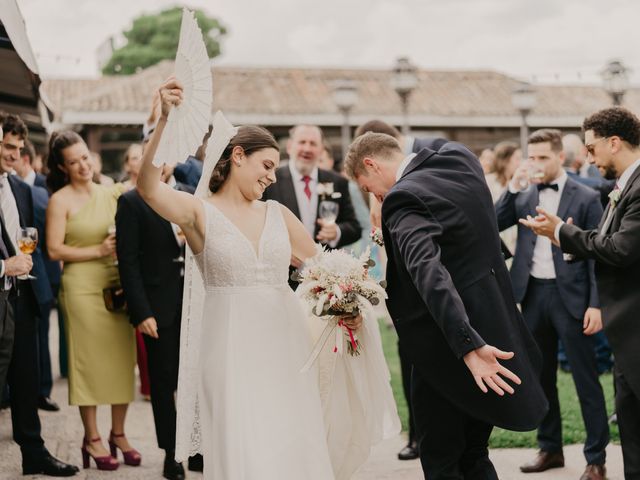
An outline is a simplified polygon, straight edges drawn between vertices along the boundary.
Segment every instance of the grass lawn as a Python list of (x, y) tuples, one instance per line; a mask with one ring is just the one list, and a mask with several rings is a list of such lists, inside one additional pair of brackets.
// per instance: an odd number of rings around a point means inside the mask
[[(571, 375), (559, 370), (558, 377), (558, 387), (563, 423), (563, 440), (565, 444), (585, 443), (585, 433), (577, 395)], [(392, 387), (402, 422), (403, 430), (407, 431), (407, 408), (402, 389), (399, 359), (397, 349), (397, 337), (394, 329), (381, 321), (380, 326), (384, 351), (391, 374)], [(535, 431), (529, 432), (514, 432), (496, 428), (491, 437), (490, 446), (494, 448), (525, 447), (537, 447)], [(606, 374), (599, 377), (604, 390), (608, 412), (613, 413), (613, 382), (612, 375)], [(619, 444), (619, 436), (618, 429), (615, 425), (611, 427), (611, 440)]]

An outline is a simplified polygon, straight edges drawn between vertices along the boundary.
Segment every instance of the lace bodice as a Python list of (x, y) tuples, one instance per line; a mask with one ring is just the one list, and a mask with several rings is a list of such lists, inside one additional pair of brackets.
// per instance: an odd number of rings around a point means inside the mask
[(266, 217), (257, 252), (254, 246), (244, 234), (216, 207), (211, 203), (204, 200), (206, 221), (205, 242), (204, 250), (194, 257), (204, 280), (205, 288), (262, 286), (269, 285), (285, 285), (288, 279), (288, 272), (291, 256), (290, 242), (287, 229), (278, 202), (268, 200)]

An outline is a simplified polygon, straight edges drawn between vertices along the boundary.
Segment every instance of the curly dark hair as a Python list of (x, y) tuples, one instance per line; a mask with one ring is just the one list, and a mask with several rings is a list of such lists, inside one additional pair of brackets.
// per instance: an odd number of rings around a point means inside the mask
[[(264, 128), (258, 126), (248, 125), (239, 127), (237, 133), (231, 140), (223, 152), (211, 176), (209, 183), (209, 188), (212, 193), (216, 193), (223, 185), (226, 181), (231, 171), (231, 157), (233, 150), (236, 146), (242, 147), (246, 156), (248, 156), (258, 151), (269, 148), (276, 149), (279, 153), (280, 149), (278, 143), (270, 132)], [(215, 130), (211, 135), (215, 138)]]
[(0, 125), (2, 126), (3, 134), (6, 135), (10, 133), (17, 136), (21, 139), (25, 140), (28, 136), (28, 129), (26, 125), (22, 119), (18, 115), (12, 114), (0, 114)]
[(47, 185), (51, 192), (55, 192), (65, 186), (68, 182), (67, 176), (59, 167), (64, 165), (64, 159), (63, 150), (71, 146), (84, 141), (76, 132), (70, 130), (53, 132), (49, 141), (49, 151), (47, 159), (47, 165), (49, 172), (47, 179)]
[(637, 148), (640, 144), (640, 121), (637, 116), (625, 108), (621, 107), (611, 107), (599, 111), (591, 115), (584, 120), (582, 128), (583, 132), (593, 130), (594, 134), (599, 137), (603, 137), (618, 136), (624, 141), (628, 142), (632, 147)]

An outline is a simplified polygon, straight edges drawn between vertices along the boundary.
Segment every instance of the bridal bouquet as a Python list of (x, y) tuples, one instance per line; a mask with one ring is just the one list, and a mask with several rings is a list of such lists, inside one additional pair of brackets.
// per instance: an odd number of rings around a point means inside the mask
[(384, 282), (378, 283), (369, 276), (369, 268), (375, 266), (375, 262), (371, 259), (369, 247), (359, 258), (343, 250), (328, 251), (319, 245), (317, 255), (306, 261), (302, 269), (294, 274), (293, 279), (301, 283), (295, 294), (305, 302), (312, 314), (328, 322), (310, 360), (311, 364), (332, 332), (336, 331), (336, 344), (333, 352), (342, 353), (344, 340), (347, 340), (348, 353), (352, 355), (360, 355), (361, 345), (355, 333), (343, 323), (340, 317), (351, 316), (368, 313), (386, 297)]

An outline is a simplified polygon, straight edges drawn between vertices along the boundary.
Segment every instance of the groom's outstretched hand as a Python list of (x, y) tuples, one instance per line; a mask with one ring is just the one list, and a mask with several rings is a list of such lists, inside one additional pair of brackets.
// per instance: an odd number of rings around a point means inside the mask
[(508, 360), (514, 357), (514, 352), (505, 352), (489, 345), (485, 345), (468, 353), (463, 358), (466, 365), (471, 372), (479, 388), (486, 394), (489, 388), (502, 397), (506, 392), (510, 394), (514, 394), (514, 389), (503, 379), (506, 378), (519, 385), (521, 382), (520, 378), (508, 369), (500, 364), (497, 360)]

